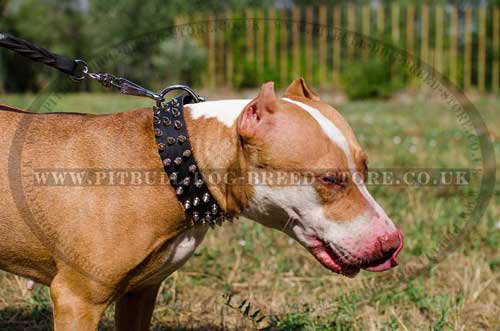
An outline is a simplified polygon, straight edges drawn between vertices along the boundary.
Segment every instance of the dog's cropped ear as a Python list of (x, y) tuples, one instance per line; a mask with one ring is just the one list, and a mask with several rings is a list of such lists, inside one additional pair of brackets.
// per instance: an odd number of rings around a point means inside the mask
[(259, 95), (250, 102), (243, 110), (238, 119), (238, 133), (244, 138), (251, 138), (255, 136), (258, 128), (265, 122), (268, 116), (277, 110), (278, 106), (278, 101), (274, 89), (274, 82), (268, 82), (262, 85)]
[(294, 97), (292, 96), (305, 98), (316, 101), (320, 100), (319, 96), (309, 88), (305, 81), (302, 77), (298, 77), (292, 82), (286, 90), (284, 94), (285, 97)]

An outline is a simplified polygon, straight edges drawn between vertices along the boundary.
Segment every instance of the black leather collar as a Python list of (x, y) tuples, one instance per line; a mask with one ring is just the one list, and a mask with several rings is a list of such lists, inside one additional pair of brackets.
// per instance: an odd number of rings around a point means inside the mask
[(185, 211), (187, 220), (190, 225), (200, 224), (221, 225), (225, 218), (229, 218), (220, 207), (217, 202), (211, 194), (199, 169), (194, 158), (184, 117), (183, 110), (183, 105), (194, 101), (191, 95), (183, 94), (164, 104), (159, 103), (154, 108), (154, 115), (153, 119), (154, 129), (158, 150), (166, 172), (175, 191), (178, 199), (182, 205)]

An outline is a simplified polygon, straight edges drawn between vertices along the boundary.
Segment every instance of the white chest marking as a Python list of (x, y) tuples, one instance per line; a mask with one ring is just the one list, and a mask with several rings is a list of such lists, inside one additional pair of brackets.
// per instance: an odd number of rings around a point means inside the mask
[(233, 100), (207, 101), (194, 104), (189, 104), (188, 106), (191, 111), (190, 113), (193, 119), (206, 118), (215, 118), (226, 126), (231, 128), (243, 109), (251, 100), (249, 99), (235, 99)]

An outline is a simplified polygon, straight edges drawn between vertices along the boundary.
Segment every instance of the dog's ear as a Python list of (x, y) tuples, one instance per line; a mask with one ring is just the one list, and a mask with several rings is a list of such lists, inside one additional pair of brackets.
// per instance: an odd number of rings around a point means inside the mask
[(292, 82), (286, 90), (284, 94), (285, 97), (294, 97), (292, 96), (305, 98), (316, 101), (320, 100), (319, 96), (309, 88), (305, 81), (302, 77), (298, 77)]
[(274, 82), (268, 82), (262, 85), (259, 95), (250, 102), (243, 110), (238, 119), (238, 133), (244, 138), (251, 138), (255, 135), (260, 125), (265, 121), (268, 116), (277, 110), (278, 106), (278, 101), (274, 89)]

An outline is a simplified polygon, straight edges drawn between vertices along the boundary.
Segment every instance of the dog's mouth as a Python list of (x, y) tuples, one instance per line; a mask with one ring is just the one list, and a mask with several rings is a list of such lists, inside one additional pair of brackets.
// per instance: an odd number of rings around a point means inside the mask
[(401, 248), (401, 247), (389, 257), (385, 256), (373, 259), (367, 260), (354, 256), (354, 255), (338, 245), (326, 242), (315, 236), (309, 238), (312, 245), (307, 248), (320, 263), (328, 269), (339, 274), (352, 278), (356, 276), (362, 268), (363, 269), (369, 271), (378, 272), (387, 270), (398, 265), (398, 262), (396, 258)]

